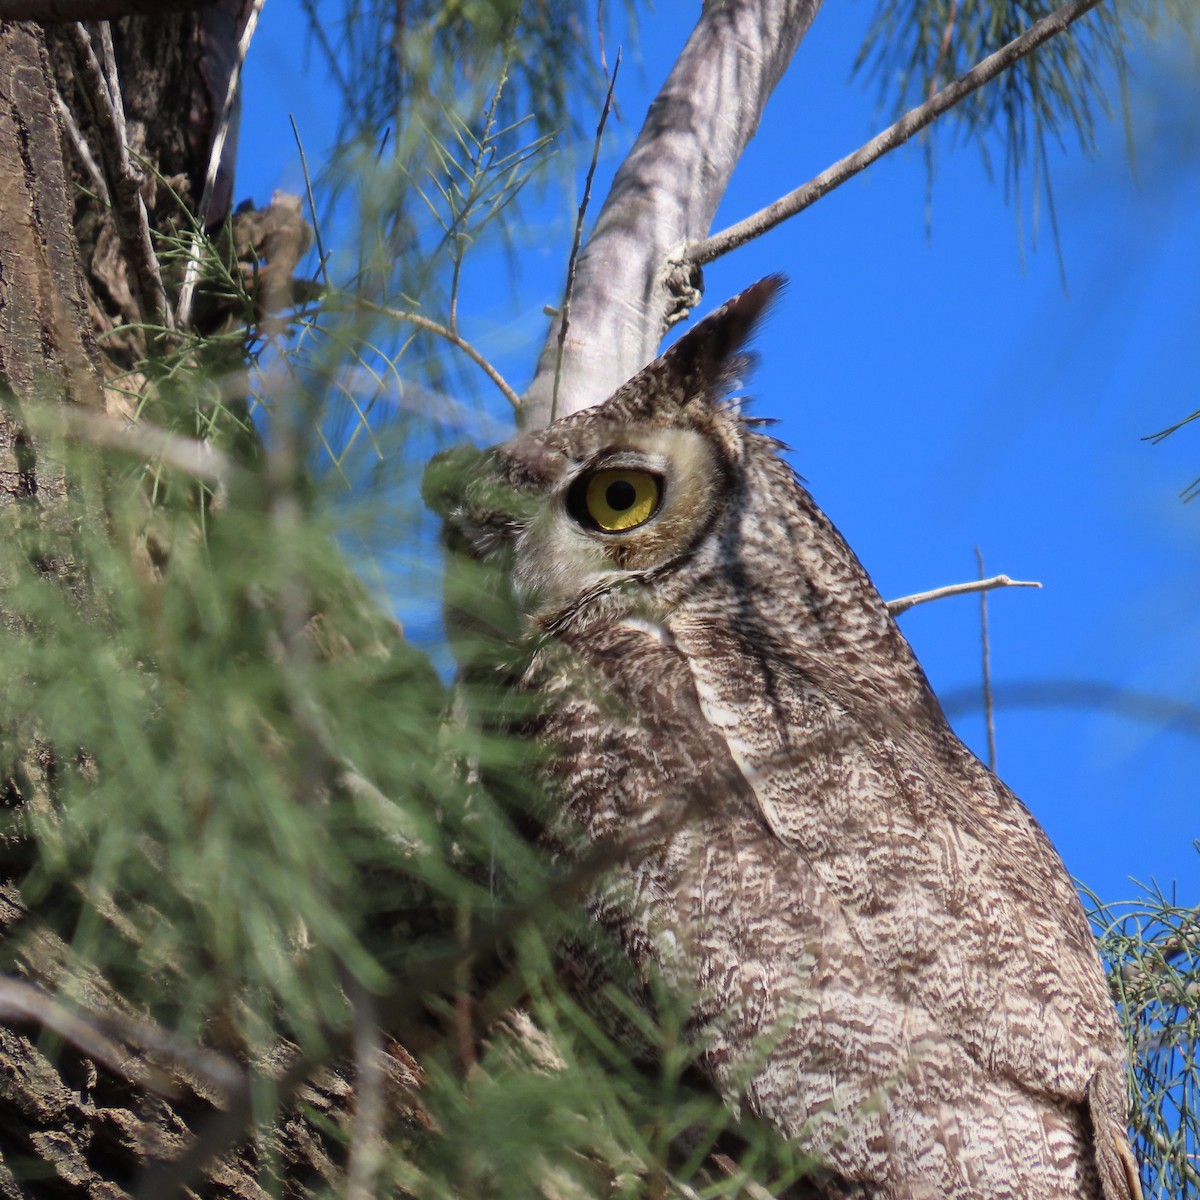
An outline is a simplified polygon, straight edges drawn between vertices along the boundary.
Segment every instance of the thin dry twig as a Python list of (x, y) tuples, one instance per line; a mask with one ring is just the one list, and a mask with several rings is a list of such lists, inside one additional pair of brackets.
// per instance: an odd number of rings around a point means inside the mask
[(1039, 588), (1043, 586), (1040, 582), (1015, 580), (1006, 575), (1001, 574), (990, 578), (971, 581), (942, 587), (910, 595), (886, 602), (889, 613), (895, 617), (918, 605), (954, 596), (984, 592), (998, 588), (1011, 587)]
[[(994, 706), (990, 672), (990, 648), (987, 605), (987, 588), (980, 588), (979, 593), (980, 600), (983, 697), (988, 747), (988, 764), (991, 771), (996, 772), (996, 744)], [(975, 550), (980, 581), (984, 581), (984, 562), (980, 548), (976, 545)]]
[(744, 1177), (740, 1166), (726, 1154), (718, 1153), (711, 1156), (713, 1162), (727, 1178), (740, 1179), (741, 1193), (751, 1200), (776, 1200), (767, 1189), (749, 1178)]
[(177, 304), (177, 321), (180, 329), (186, 329), (190, 321), (195, 291), (200, 275), (200, 264), (206, 226), (222, 158), (230, 129), (241, 80), (241, 73), (265, 0), (252, 0), (245, 24), (237, 45), (223, 102), (216, 122), (200, 201), (195, 216), (195, 227), (189, 249), (186, 269)]
[(592, 156), (585, 182), (584, 194), (578, 212), (573, 241), (568, 263), (567, 280), (560, 322), (555, 370), (550, 410), (550, 421), (555, 420), (567, 334), (570, 320), (570, 308), (574, 290), (577, 264), (582, 241), (584, 223), (591, 194), (591, 189), (601, 147), (603, 133), (607, 119), (613, 105), (614, 91), (621, 60), (622, 50), (618, 48), (605, 100), (596, 130)]
[(478, 365), (512, 405), (515, 410), (521, 407), (521, 398), (499, 372), (470, 342), (446, 326), (419, 314), (382, 305), (357, 297), (356, 304), (365, 310), (406, 322), (441, 337), (459, 349)]
[(197, 1081), (208, 1090), (223, 1096), (231, 1094), (244, 1084), (246, 1076), (241, 1067), (228, 1057), (201, 1045), (181, 1040), (161, 1027), (143, 1019), (136, 1019), (128, 1014), (113, 1011), (94, 1015), (97, 1022), (115, 1036), (146, 1054), (154, 1056)]
[(72, 1011), (53, 996), (32, 984), (9, 978), (0, 978), (0, 1024), (34, 1025), (49, 1030), (106, 1067), (115, 1074), (160, 1095), (171, 1096), (178, 1091), (163, 1073), (134, 1061), (118, 1044), (87, 1017)]
[[(456, 1065), (464, 1078), (468, 1077), (477, 1064), (477, 1059), (473, 1015), (474, 1007), (471, 984), (470, 960), (463, 960), (455, 976), (452, 1003), (453, 1024), (456, 1043)], [(470, 938), (472, 913), (470, 904), (464, 901), (459, 903), (456, 915), (456, 935), (462, 943)]]
[(1069, 26), (1097, 5), (1100, 0), (1071, 0), (940, 91), (927, 102), (913, 109), (866, 144), (831, 166), (804, 185), (729, 228), (689, 246), (684, 257), (691, 264), (704, 265), (739, 247), (798, 213), (860, 172), (877, 159), (902, 144), (938, 117)]
[[(111, 92), (108, 78), (97, 57), (89, 34), (83, 24), (73, 23), (66, 27), (73, 50), (81, 93), (91, 108), (100, 138), (100, 151), (106, 174), (117, 232), (130, 267), (143, 323), (170, 330), (174, 328), (174, 321), (151, 238), (148, 216), (140, 188), (140, 178), (131, 163), (124, 135), (124, 113), (119, 90)], [(105, 49), (111, 51), (111, 41), (105, 38)], [(115, 59), (110, 72), (115, 81)]]
[(54, 89), (54, 103), (64, 130), (71, 144), (90, 179), (99, 199), (106, 205), (111, 205), (111, 199), (106, 180), (70, 110), (63, 100), (56, 85)]

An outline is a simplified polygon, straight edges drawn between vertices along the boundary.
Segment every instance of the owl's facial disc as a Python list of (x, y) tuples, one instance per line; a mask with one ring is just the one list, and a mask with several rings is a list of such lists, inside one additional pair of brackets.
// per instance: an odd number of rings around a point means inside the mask
[(543, 507), (517, 539), (513, 576), (524, 607), (542, 620), (583, 598), (597, 597), (687, 553), (709, 527), (725, 496), (728, 468), (714, 448), (713, 441), (694, 429), (677, 427), (632, 428), (614, 425), (595, 428), (569, 448), (566, 468), (545, 496)]

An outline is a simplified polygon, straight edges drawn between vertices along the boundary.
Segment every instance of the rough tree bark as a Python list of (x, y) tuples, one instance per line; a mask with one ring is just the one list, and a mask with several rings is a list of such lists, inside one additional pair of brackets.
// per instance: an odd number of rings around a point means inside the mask
[[(0, 505), (18, 505), (31, 522), (52, 521), (71, 484), (24, 426), (22, 404), (57, 404), (96, 411), (105, 408), (104, 380), (127, 367), (134, 343), (112, 339), (101, 356), (95, 335), (137, 317), (128, 269), (110, 214), (81, 189), (92, 186), (73, 140), (62, 136), (55, 88), (85, 138), (99, 136), (78, 92), (67, 36), (29, 23), (0, 22), (0, 388)], [(130, 1195), (146, 1163), (178, 1156), (223, 1097), (202, 1072), (150, 1062), (153, 1055), (123, 1045), (117, 1053), (90, 1057), (68, 1042), (55, 1050), (43, 1046), (52, 1001), (29, 991), (31, 1009), (0, 995), (0, 1197), (84, 1197), (107, 1200)], [(188, 12), (128, 20), (114, 34), (132, 142), (186, 200), (200, 193), (214, 106), (196, 108), (196, 98), (219, 92), (232, 55), (242, 0), (229, 0), (198, 16)], [(327, 1069), (316, 1074), (297, 1096), (319, 1120), (288, 1116), (269, 1134), (270, 1149), (284, 1165), (294, 1194), (341, 1178), (338, 1153), (318, 1122), (346, 1124), (354, 1090), (345, 1075)], [(43, 929), (21, 940), (30, 947), (18, 965), (19, 981), (0, 981), (8, 989), (30, 984), (54, 994), (68, 977), (73, 998), (84, 1011), (136, 1023), (137, 1017), (103, 979), (73, 960), (69, 947), (56, 935)], [(0, 861), (0, 939), (29, 931), (38, 921), (21, 900), (20, 886), (31, 855), (21, 840), (5, 836)], [(0, 781), (0, 806), (53, 805), (55, 762), (34, 736), (14, 777)], [(211, 1166), (194, 1195), (261, 1198), (257, 1149), (246, 1148)], [(173, 219), (178, 204), (145, 173), (143, 194), (152, 222)], [(389, 1055), (383, 1067), (387, 1079), (406, 1089), (414, 1083), (401, 1056)], [(200, 120), (181, 125), (176, 114), (200, 111)], [(40, 568), (53, 574), (63, 565), (45, 561)], [(141, 1085), (149, 1079), (169, 1097)], [(0, 609), (7, 635), (16, 632)]]

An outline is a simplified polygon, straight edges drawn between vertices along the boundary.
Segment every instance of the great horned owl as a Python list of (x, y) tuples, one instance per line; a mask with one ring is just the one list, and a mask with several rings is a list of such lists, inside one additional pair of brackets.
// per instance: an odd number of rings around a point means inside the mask
[(858, 560), (779, 455), (780, 447), (725, 398), (747, 360), (738, 352), (782, 281), (770, 276), (730, 300), (600, 405), (500, 446), (448, 509), (451, 536), (477, 557), (505, 559), (534, 650), (522, 684), (548, 698), (540, 735), (556, 749), (551, 769), (570, 816), (590, 839), (622, 847), (624, 864), (594, 901), (598, 917), (617, 930), (629, 955), (697, 998), (693, 1021), (708, 1072), (723, 1092), (813, 1152), (825, 1166), (812, 1194), (899, 1200), (1131, 1200), (1141, 1194), (1125, 1127), (1124, 1050), (1092, 936), (1068, 874), (1035, 818), (953, 734), (913, 654)]

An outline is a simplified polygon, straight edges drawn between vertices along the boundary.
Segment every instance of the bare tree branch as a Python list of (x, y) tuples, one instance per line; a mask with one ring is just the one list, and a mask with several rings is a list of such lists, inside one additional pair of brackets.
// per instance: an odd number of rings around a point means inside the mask
[[(996, 707), (1035, 709), (1053, 708), (1095, 711), (1142, 722), (1167, 730), (1177, 730), (1193, 737), (1200, 737), (1200, 705), (1171, 697), (1139, 692), (1109, 683), (1094, 681), (1057, 679), (1016, 681), (994, 685), (993, 691)], [(976, 685), (940, 693), (943, 710), (950, 716), (979, 710), (979, 693)]]
[(98, 197), (105, 205), (112, 204), (106, 180), (70, 110), (63, 100), (56, 87), (54, 93), (54, 104), (65, 133), (90, 179)]
[(100, 1028), (86, 1017), (72, 1011), (54, 997), (35, 985), (11, 978), (0, 978), (0, 1023), (7, 1025), (31, 1024), (51, 1031), (115, 1073), (157, 1094), (170, 1095), (175, 1091), (168, 1079), (159, 1072), (145, 1069), (137, 1063)]
[(384, 1052), (375, 1002), (359, 981), (348, 976), (346, 989), (354, 1014), (353, 1042), (356, 1068), (356, 1107), (349, 1151), (348, 1174), (345, 1195), (347, 1200), (371, 1200), (378, 1195), (378, 1177), (383, 1158), (384, 1090), (385, 1078), (380, 1059)]
[(920, 604), (960, 595), (984, 592), (1003, 587), (1019, 587), (1042, 588), (1041, 582), (1014, 580), (1003, 574), (991, 578), (975, 580), (934, 589), (885, 602), (889, 612), (894, 617)]
[[(655, 356), (664, 329), (695, 301), (697, 280), (677, 263), (684, 247), (706, 234), (735, 167), (756, 128), (768, 98), (816, 14), (820, 0), (729, 0), (704, 5), (699, 21), (657, 98), (633, 147), (619, 170), (578, 263), (570, 332), (564, 346), (559, 411), (564, 415), (596, 404)], [(558, 326), (554, 321), (522, 408), (522, 420), (533, 427), (549, 420), (558, 352)]]
[(741, 246), (806, 208), (924, 128), (937, 118), (1094, 8), (1100, 0), (1071, 0), (943, 89), (925, 103), (913, 109), (870, 141), (799, 188), (725, 230), (689, 246), (686, 255), (687, 263), (702, 266)]
[(613, 103), (616, 82), (621, 62), (621, 50), (618, 49), (606, 96), (596, 130), (592, 156), (585, 182), (584, 193), (578, 212), (572, 247), (568, 262), (567, 279), (559, 324), (557, 355), (551, 401), (550, 421), (554, 420), (557, 414), (557, 405), (566, 339), (570, 325), (570, 313), (575, 284), (577, 265), (586, 214), (590, 200), (592, 184), (600, 153), (605, 125)]
[(445, 339), (464, 353), (484, 371), (515, 409), (520, 409), (521, 399), (499, 372), (472, 344), (449, 328), (420, 314), (376, 304), (360, 298), (355, 301), (359, 307), (391, 318), (407, 322)]
[(48, 413), (44, 423), (38, 419), (37, 410), (25, 410), (35, 429), (43, 427), (60, 435), (98, 447), (129, 453), (153, 461), (158, 461), (201, 480), (217, 491), (227, 489), (236, 473), (236, 467), (226, 454), (208, 442), (179, 435), (145, 422), (131, 423), (122, 418), (79, 407), (65, 407)]

